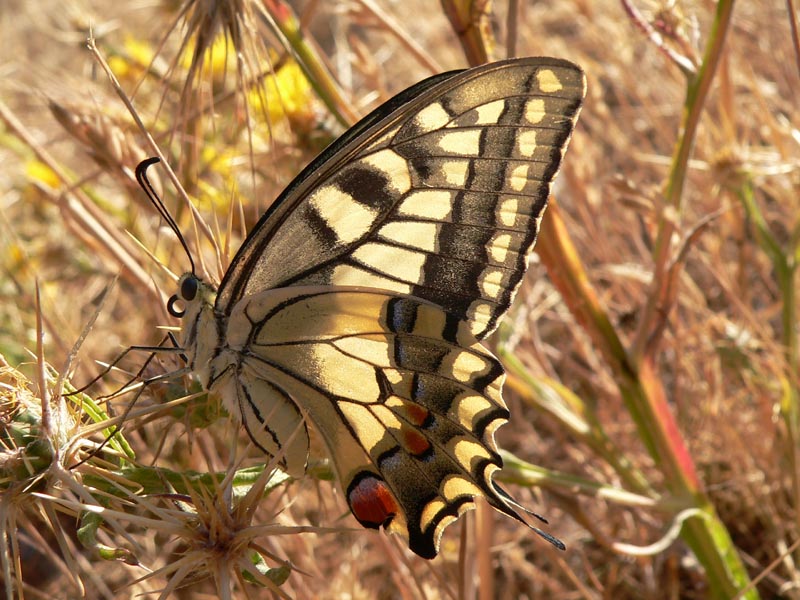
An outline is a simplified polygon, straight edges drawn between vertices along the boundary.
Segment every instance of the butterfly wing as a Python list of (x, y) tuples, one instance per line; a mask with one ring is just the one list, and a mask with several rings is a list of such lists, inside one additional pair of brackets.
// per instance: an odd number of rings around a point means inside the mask
[[(520, 519), (491, 478), (502, 463), (494, 444), (494, 431), (509, 415), (500, 393), (504, 375), (500, 363), (478, 343), (467, 324), (425, 300), (369, 288), (300, 286), (263, 292), (240, 301), (229, 318), (227, 345), (234, 351), (222, 353), (212, 361), (212, 371), (231, 375), (219, 392), (227, 397), (243, 398), (242, 390), (253, 390), (268, 385), (267, 395), (248, 394), (244, 415), (275, 413), (277, 398), (292, 398), (320, 432), (333, 454), (335, 469), (352, 512), (364, 527), (383, 527), (407, 537), (411, 550), (427, 559), (435, 556), (443, 529), (482, 496), (501, 511)], [(266, 420), (283, 441), (305, 433), (298, 422)]]
[(298, 285), (345, 285), (368, 286), (427, 299), (468, 324), (479, 340), (490, 333), (508, 307), (523, 275), (538, 231), (538, 222), (576, 120), (585, 89), (584, 73), (570, 62), (548, 58), (526, 58), (493, 63), (465, 71), (441, 74), (414, 86), (368, 116), (305, 169), (257, 224), (235, 257), (220, 287), (216, 309), (228, 315), (237, 301), (267, 289)]

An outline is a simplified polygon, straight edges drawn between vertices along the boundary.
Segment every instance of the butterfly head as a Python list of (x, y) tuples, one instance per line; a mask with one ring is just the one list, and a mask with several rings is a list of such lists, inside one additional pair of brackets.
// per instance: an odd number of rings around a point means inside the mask
[(205, 282), (193, 273), (185, 273), (180, 278), (178, 282), (178, 293), (171, 296), (167, 304), (168, 312), (174, 317), (183, 319), (197, 315), (201, 311), (204, 306), (213, 306), (216, 294), (215, 288)]
[(214, 307), (216, 295), (216, 289), (191, 272), (182, 275), (178, 282), (178, 292), (171, 297), (167, 304), (168, 313), (173, 316), (182, 320), (182, 337), (181, 344), (189, 359), (189, 365), (200, 373), (219, 342), (215, 335), (217, 328), (217, 321), (214, 314)]

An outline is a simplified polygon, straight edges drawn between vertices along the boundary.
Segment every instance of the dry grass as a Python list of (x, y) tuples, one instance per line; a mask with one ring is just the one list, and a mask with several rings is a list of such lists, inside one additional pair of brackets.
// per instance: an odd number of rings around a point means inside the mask
[[(184, 401), (185, 388), (154, 384), (137, 402), (124, 431), (141, 467), (118, 472), (125, 447), (111, 447), (77, 467), (103, 435), (90, 427), (125, 411), (130, 394), (86, 413), (90, 402), (129, 379), (123, 372), (102, 379), (78, 407), (75, 395), (60, 400), (42, 361), (83, 385), (126, 346), (159, 343), (173, 282), (146, 252), (177, 273), (187, 268), (185, 256), (133, 181), (132, 168), (151, 151), (85, 46), (88, 27), (211, 230), (194, 232), (188, 207), (165, 179), (156, 183), (212, 276), (218, 278), (246, 231), (296, 172), (353, 117), (436, 70), (465, 66), (463, 50), (436, 2), (364, 2), (297, 2), (307, 37), (294, 48), (305, 61), (323, 57), (334, 78), (318, 70), (316, 95), (288, 58), (261, 7), (280, 2), (196, 2), (194, 8), (223, 7), (212, 22), (198, 11), (181, 18), (182, 2), (5, 1), (0, 6), (0, 31), (6, 51), (0, 58), (0, 266), (0, 354), (39, 385), (28, 384), (10, 369), (0, 373), (0, 438), (7, 449), (0, 460), (3, 573), (22, 579), (27, 597), (131, 597), (147, 591), (190, 597), (260, 597), (264, 590), (243, 578), (245, 573), (278, 596), (348, 598), (535, 598), (706, 598), (716, 593), (697, 547), (680, 536), (637, 558), (630, 551), (662, 540), (683, 510), (710, 499), (754, 585), (751, 596), (799, 598), (796, 542), (800, 539), (800, 426), (796, 263), (800, 255), (797, 110), (798, 64), (785, 4), (760, 0), (737, 4), (701, 116), (683, 188), (671, 189), (687, 86), (684, 69), (700, 64), (715, 16), (711, 3), (634, 2), (665, 39), (660, 47), (636, 27), (620, 2), (526, 2), (515, 40), (518, 54), (566, 57), (584, 67), (590, 84), (587, 101), (556, 188), (561, 216), (609, 324), (637, 368), (645, 399), (662, 393), (705, 493), (689, 499), (664, 457), (648, 448), (646, 416), (632, 414), (630, 393), (575, 293), (558, 269), (575, 272), (543, 238), (543, 266), (534, 264), (500, 338), (513, 372), (506, 392), (513, 417), (498, 439), (515, 456), (549, 468), (533, 478), (543, 487), (513, 486), (522, 503), (546, 515), (569, 551), (560, 554), (508, 519), (480, 510), (446, 531), (440, 558), (430, 563), (409, 555), (400, 540), (358, 529), (334, 485), (316, 477), (277, 487), (259, 502), (261, 481), (237, 471), (233, 488), (252, 492), (234, 513), (221, 509), (224, 484), (206, 474), (231, 472), (230, 422), (202, 397)], [(498, 59), (507, 43), (506, 2), (495, 2)], [(46, 432), (85, 444), (43, 448), (31, 443)], [(36, 360), (37, 338), (36, 283), (41, 291), (44, 343)], [(27, 387), (55, 393), (49, 418)], [(80, 510), (98, 501), (109, 510), (101, 526)], [(144, 375), (163, 373), (179, 363), (169, 358), (148, 365)], [(94, 326), (72, 362), (69, 352), (95, 314)], [(139, 353), (123, 363), (133, 373), (145, 360)], [(508, 477), (520, 481), (525, 469), (510, 469)], [(279, 83), (263, 75), (275, 67)], [(216, 43), (213, 58), (201, 51)]]

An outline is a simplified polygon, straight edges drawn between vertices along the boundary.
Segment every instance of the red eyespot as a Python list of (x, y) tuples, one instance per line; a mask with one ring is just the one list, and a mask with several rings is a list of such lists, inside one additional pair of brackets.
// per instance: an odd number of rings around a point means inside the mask
[(387, 484), (372, 473), (364, 473), (356, 479), (351, 484), (347, 493), (347, 498), (351, 511), (359, 522), (365, 527), (377, 529), (381, 526), (388, 526), (392, 519), (399, 511), (399, 507)]

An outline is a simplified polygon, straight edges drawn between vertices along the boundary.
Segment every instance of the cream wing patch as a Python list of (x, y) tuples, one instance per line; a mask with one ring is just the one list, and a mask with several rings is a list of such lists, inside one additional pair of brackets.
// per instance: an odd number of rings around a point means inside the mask
[(453, 194), (451, 191), (439, 189), (421, 189), (411, 193), (403, 199), (399, 206), (398, 211), (399, 215), (416, 217), (420, 219), (427, 219), (435, 221), (445, 221), (449, 220), (453, 209)]
[(439, 147), (445, 154), (464, 156), (479, 156), (480, 152), (480, 142), (481, 130), (477, 128), (458, 131), (448, 132), (443, 135), (439, 141)]
[(411, 187), (411, 183), (408, 163), (400, 156), (395, 151), (388, 150), (382, 150), (366, 156), (362, 159), (363, 163), (386, 175), (388, 184), (391, 189), (398, 194), (403, 194), (409, 191)]
[(353, 197), (331, 186), (326, 186), (317, 191), (309, 200), (311, 206), (337, 237), (340, 242), (351, 243), (367, 234), (379, 215), (377, 211), (361, 204), (353, 199)]
[(490, 126), (498, 122), (502, 113), (505, 108), (506, 104), (504, 100), (496, 100), (480, 106), (474, 109), (477, 114), (476, 125), (488, 125)]
[(422, 108), (414, 118), (415, 125), (423, 132), (434, 131), (445, 127), (449, 122), (451, 117), (440, 103), (434, 103)]
[(437, 223), (433, 222), (401, 221), (396, 221), (384, 225), (379, 231), (380, 236), (397, 244), (411, 246), (427, 252), (435, 252), (439, 228)]
[(563, 85), (554, 71), (550, 69), (540, 69), (537, 73), (536, 77), (540, 88), (544, 93), (551, 94), (559, 92), (563, 89)]
[(543, 120), (547, 115), (546, 106), (544, 100), (540, 98), (533, 98), (527, 101), (525, 109), (525, 120), (531, 125), (536, 125), (543, 121)]

